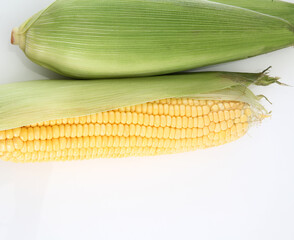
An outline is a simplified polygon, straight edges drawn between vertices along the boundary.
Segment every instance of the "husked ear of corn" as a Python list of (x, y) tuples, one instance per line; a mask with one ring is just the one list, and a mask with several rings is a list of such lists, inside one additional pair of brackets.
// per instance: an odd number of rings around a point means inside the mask
[[(14, 28), (12, 35), (12, 44), (18, 44), (30, 60), (65, 76), (88, 79), (99, 78), (138, 76), (146, 76), (170, 73), (223, 62), (245, 58), (268, 52), (292, 45), (294, 41), (294, 30), (293, 23), (281, 18), (280, 15), (273, 16), (248, 9), (210, 1), (200, 0), (106, 0), (58, 0), (44, 10), (38, 13), (29, 19), (18, 28)], [(294, 15), (293, 6), (289, 4), (283, 8), (283, 14)], [(269, 5), (274, 3), (268, 1)]]
[(0, 158), (15, 162), (32, 162), (102, 158), (111, 158), (137, 156), (144, 156), (176, 153), (217, 146), (236, 140), (246, 133), (249, 125), (253, 122), (262, 120), (263, 116), (255, 114), (247, 103), (242, 102), (228, 101), (196, 100), (189, 98), (168, 99), (102, 112), (81, 117), (67, 118), (37, 123), (32, 125), (0, 132)]
[(245, 134), (250, 124), (263, 119), (266, 112), (258, 101), (260, 97), (254, 95), (247, 87), (252, 84), (265, 86), (278, 81), (264, 74), (210, 72), (143, 78), (96, 80), (52, 80), (34, 81), (2, 85), (0, 89), (0, 159), (18, 162), (24, 162), (83, 159), (115, 157), (144, 156), (175, 153), (216, 146), (235, 140)]

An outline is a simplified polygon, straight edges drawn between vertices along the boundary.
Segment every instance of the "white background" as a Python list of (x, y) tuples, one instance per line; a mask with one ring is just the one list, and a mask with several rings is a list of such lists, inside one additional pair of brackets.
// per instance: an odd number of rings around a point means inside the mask
[[(264, 89), (262, 93), (271, 99), (273, 106), (267, 105), (272, 111), (272, 117), (259, 126), (253, 127), (245, 137), (231, 144), (211, 149), (176, 155), (155, 157), (64, 162), (19, 165), (0, 161), (0, 240), (46, 240), (85, 239), (160, 240), (164, 239), (239, 240), (294, 240), (294, 88), (273, 85)], [(53, 1), (49, 0), (12, 0), (8, 1), (0, 0), (0, 83), (48, 78), (58, 78), (58, 76), (30, 62), (18, 47), (10, 46), (10, 33), (12, 28), (19, 25), (26, 19)], [(259, 72), (272, 65), (271, 75), (281, 76), (281, 81), (294, 86), (294, 48), (288, 48), (276, 52), (242, 61), (207, 68), (207, 70), (246, 71)]]

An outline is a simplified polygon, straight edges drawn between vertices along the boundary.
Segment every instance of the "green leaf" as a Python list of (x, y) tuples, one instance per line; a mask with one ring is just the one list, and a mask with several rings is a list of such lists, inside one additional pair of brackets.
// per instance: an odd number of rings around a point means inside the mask
[(211, 98), (215, 95), (216, 99), (235, 100), (239, 96), (242, 101), (246, 102), (260, 109), (256, 99), (246, 92), (246, 87), (264, 79), (270, 83), (276, 81), (263, 73), (250, 74), (241, 73), (206, 72), (208, 73), (195, 73), (170, 75), (141, 78), (111, 79), (103, 80), (45, 80), (21, 82), (1, 85), (0, 90), (0, 130), (10, 129), (49, 120), (89, 115), (94, 113), (112, 110), (117, 108), (135, 105), (167, 98), (177, 98), (184, 97), (203, 98), (207, 97)]

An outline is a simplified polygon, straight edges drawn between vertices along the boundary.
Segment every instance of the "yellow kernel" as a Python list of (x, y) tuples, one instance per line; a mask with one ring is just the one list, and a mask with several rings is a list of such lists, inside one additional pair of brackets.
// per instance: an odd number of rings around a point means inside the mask
[(216, 104), (212, 106), (211, 109), (213, 112), (217, 112), (219, 109), (218, 104), (217, 106)]
[(59, 138), (60, 137), (59, 126), (56, 125), (52, 127), (53, 134), (53, 138)]
[(198, 127), (198, 118), (194, 118), (193, 120), (194, 120), (193, 126), (194, 128)]
[(150, 115), (153, 113), (153, 104), (151, 103), (147, 103), (147, 114), (151, 114)]
[(238, 108), (236, 111), (235, 109), (235, 114), (236, 118), (240, 118), (241, 116), (241, 112)]
[(227, 127), (227, 122), (226, 121), (222, 121), (220, 124), (221, 130), (225, 131), (226, 129), (227, 131), (228, 125)]
[(196, 106), (192, 106), (192, 117), (197, 117), (197, 107)]
[[(19, 137), (21, 132), (21, 128), (16, 128), (14, 129), (13, 130), (13, 136), (15, 137)], [(0, 140), (1, 138), (1, 131), (0, 133)]]
[(172, 117), (171, 120), (171, 127), (175, 128), (177, 124), (177, 120), (176, 117)]
[(126, 112), (121, 112), (121, 117), (120, 115), (121, 119), (120, 118), (121, 122), (121, 123), (125, 124), (127, 121), (127, 116)]
[(129, 137), (130, 133), (130, 129), (129, 125), (125, 125), (124, 127), (124, 131), (123, 136), (125, 137)]
[(21, 130), (20, 137), (23, 141), (27, 141), (28, 139), (28, 129), (25, 127), (24, 126)]
[(175, 138), (176, 130), (175, 128), (170, 128), (169, 138), (172, 139), (174, 139)]
[(60, 150), (60, 148), (59, 139), (53, 139), (52, 142), (52, 146), (54, 151), (56, 151)]
[(229, 111), (225, 110), (227, 111), (224, 111), (224, 120), (229, 120), (230, 119), (230, 115)]
[(238, 133), (243, 131), (243, 124), (239, 123), (237, 125), (236, 123), (236, 128)]
[(6, 151), (11, 152), (15, 151), (15, 148), (14, 143), (12, 139), (7, 139), (5, 145), (6, 143)]
[(217, 133), (221, 131), (221, 128), (220, 123), (217, 123), (215, 126), (215, 132)]
[(176, 128), (182, 128), (182, 118), (181, 117), (177, 117), (176, 120)]
[(186, 106), (185, 105), (181, 105), (179, 106), (180, 116), (185, 116), (186, 114)]
[(214, 101), (210, 100), (208, 100), (207, 103), (208, 106), (213, 106), (214, 105)]
[(12, 139), (13, 137), (13, 132), (10, 128), (10, 130), (6, 130), (6, 138), (8, 139)]
[(194, 122), (193, 118), (189, 117), (188, 120), (188, 128), (193, 128), (194, 126)]
[(198, 129), (197, 128), (193, 128), (192, 131), (192, 138), (196, 138), (198, 135)]
[[(120, 117), (121, 115), (119, 111), (118, 111), (116, 112), (115, 113), (115, 118), (114, 116), (115, 120), (115, 123), (118, 124), (121, 122)], [(98, 120), (97, 121), (98, 123)]]
[(216, 123), (220, 122), (219, 121), (218, 115), (215, 111), (213, 114), (213, 121)]
[(241, 122), (240, 118), (236, 118), (234, 121), (235, 125), (236, 124)]
[(218, 115), (220, 123), (221, 122), (225, 120), (224, 112), (223, 111), (219, 111)]
[(150, 126), (148, 126), (146, 130), (146, 136), (147, 138), (151, 138), (152, 136), (152, 127)]
[(67, 120), (68, 125), (69, 124), (73, 124), (74, 122), (74, 118), (70, 118), (68, 119)]
[(203, 117), (198, 117), (198, 128), (203, 128), (204, 126), (204, 121)]
[[(19, 149), (18, 150), (22, 149), (23, 145), (23, 141), (19, 138), (14, 138), (13, 141), (15, 149)], [(0, 151), (2, 151), (1, 148)]]
[(77, 130), (77, 126), (74, 124), (75, 125), (71, 125), (70, 132), (70, 136), (74, 138), (75, 136), (76, 138)]
[(203, 130), (203, 135), (208, 135), (210, 132), (208, 127), (204, 127)]
[(136, 107), (136, 112), (141, 113), (142, 111), (142, 104), (134, 106)]
[(203, 114), (202, 107), (200, 106), (197, 107), (197, 112), (198, 116), (202, 116)]
[(181, 129), (181, 139), (186, 138), (186, 129)]
[(108, 112), (108, 119), (109, 123), (114, 123), (115, 121), (115, 113), (113, 111), (109, 111), (111, 112)]
[(60, 149), (65, 149), (66, 147), (66, 142), (67, 144), (66, 138), (63, 137), (59, 139), (60, 143), (59, 142), (60, 146)]
[(181, 130), (179, 129), (175, 129), (175, 139), (180, 139), (181, 137)]
[(105, 136), (106, 134), (106, 125), (105, 124), (101, 124), (100, 127), (100, 134), (101, 136)]
[(211, 111), (208, 115), (210, 121), (213, 122), (214, 120), (214, 113), (212, 112)]
[(146, 135), (146, 130), (147, 130), (145, 126), (141, 126), (141, 130), (140, 135), (141, 137), (145, 137)]
[(210, 120), (208, 116), (204, 116), (204, 124), (205, 126), (209, 126), (210, 124)]
[(240, 119), (241, 123), (247, 122), (248, 120), (248, 119), (247, 115), (242, 115)]
[(186, 109), (185, 112), (186, 110), (186, 115), (187, 117), (191, 117), (192, 115), (192, 110), (190, 105), (186, 105)]
[(225, 107), (223, 103), (219, 103), (218, 106), (221, 111), (222, 111), (226, 108)]
[(32, 152), (34, 151), (34, 141), (27, 141), (27, 151), (31, 153)]
[(123, 124), (119, 124), (118, 126), (118, 130), (117, 135), (119, 136), (123, 136), (124, 132), (124, 125)]
[(192, 138), (192, 129), (191, 128), (187, 128), (186, 131), (186, 138)]
[(209, 106), (206, 105), (202, 107), (203, 113), (203, 115), (207, 115), (210, 111), (210, 110)]
[(198, 137), (202, 137), (204, 133), (203, 134), (203, 129), (199, 128), (201, 129), (198, 129)]
[(158, 130), (157, 137), (161, 139), (162, 138), (163, 138), (164, 133), (164, 129), (161, 127), (159, 127)]
[(82, 136), (89, 136), (89, 125), (88, 124), (84, 124), (82, 127)]
[[(65, 125), (65, 137), (71, 137), (71, 125)], [(42, 126), (41, 128), (41, 140), (44, 140), (45, 140), (45, 138), (43, 139), (42, 136)]]
[(143, 123), (144, 126), (148, 126), (149, 124), (149, 115), (148, 114), (144, 114), (144, 118)]
[(235, 111), (234, 110), (230, 110), (230, 117), (232, 120), (235, 119)]
[(113, 125), (109, 123), (105, 125), (107, 126), (106, 127), (105, 132), (106, 136), (111, 136), (113, 132), (112, 125), (113, 127)]

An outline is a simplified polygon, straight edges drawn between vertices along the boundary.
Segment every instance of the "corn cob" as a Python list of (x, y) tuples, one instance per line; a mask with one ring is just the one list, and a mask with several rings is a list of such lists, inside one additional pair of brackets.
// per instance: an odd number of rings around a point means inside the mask
[(228, 101), (197, 100), (190, 98), (173, 98), (152, 102), (81, 117), (67, 118), (43, 122), (19, 128), (4, 131), (0, 131), (0, 155), (2, 159), (17, 162), (27, 162), (61, 160), (68, 160), (138, 156), (143, 156), (176, 153), (221, 145), (235, 140), (244, 135), (252, 121), (261, 120), (262, 116), (256, 118), (248, 104), (242, 102)]
[[(293, 15), (293, 4), (283, 6), (282, 12), (279, 12), (280, 5), (275, 5), (276, 12), (269, 11), (273, 16), (243, 8), (202, 0), (191, 1), (187, 0), (107, 0), (58, 0), (44, 10), (33, 16), (18, 28), (14, 28), (12, 35), (12, 43), (18, 44), (28, 57), (36, 63), (64, 75), (77, 78), (98, 78), (157, 75), (180, 71), (213, 64), (245, 58), (272, 51), (292, 45), (294, 41), (294, 30), (293, 23), (281, 18), (282, 13), (286, 16)], [(275, 4), (270, 0), (267, 5)]]
[(210, 72), (140, 78), (97, 80), (51, 80), (31, 81), (2, 85), (0, 92), (0, 159), (19, 162), (84, 159), (103, 157), (145, 156), (149, 155), (174, 153), (216, 146), (235, 140), (245, 134), (249, 125), (253, 122), (262, 120), (266, 111), (259, 102), (260, 97), (253, 94), (247, 87), (252, 84), (264, 86), (277, 82), (277, 78), (271, 78), (265, 74)]

